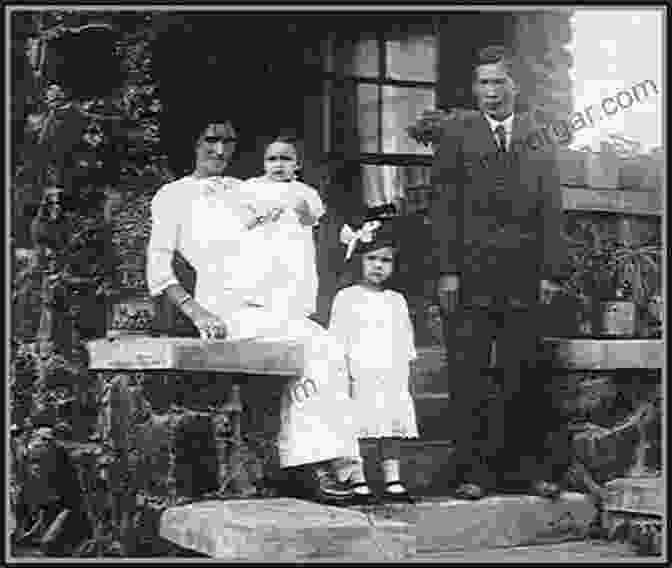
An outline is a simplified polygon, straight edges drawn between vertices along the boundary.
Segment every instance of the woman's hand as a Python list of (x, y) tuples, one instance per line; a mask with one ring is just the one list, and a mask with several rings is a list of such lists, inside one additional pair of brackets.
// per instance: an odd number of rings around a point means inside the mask
[(199, 332), (202, 339), (206, 340), (223, 339), (227, 337), (228, 331), (226, 324), (221, 318), (205, 309), (193, 299), (185, 303), (182, 307), (183, 312), (189, 317)]

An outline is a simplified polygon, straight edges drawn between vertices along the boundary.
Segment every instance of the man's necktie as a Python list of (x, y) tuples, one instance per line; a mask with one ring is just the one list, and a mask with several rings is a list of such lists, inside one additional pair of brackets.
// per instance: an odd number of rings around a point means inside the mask
[(500, 124), (496, 126), (496, 127), (494, 132), (497, 140), (498, 148), (500, 152), (506, 152), (506, 132), (504, 126)]
[[(494, 169), (494, 187), (497, 192), (503, 191), (506, 189), (507, 169), (507, 160), (503, 159), (498, 159), (496, 162), (496, 166)], [(507, 157), (506, 150), (506, 132), (503, 124), (496, 125), (495, 132), (496, 141), (498, 148), (498, 157), (503, 158)]]

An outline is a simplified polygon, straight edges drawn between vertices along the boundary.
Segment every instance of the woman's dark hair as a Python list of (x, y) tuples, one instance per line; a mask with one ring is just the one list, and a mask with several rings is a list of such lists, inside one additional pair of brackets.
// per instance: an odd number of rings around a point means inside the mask
[(208, 115), (207, 118), (202, 118), (199, 120), (193, 122), (191, 127), (187, 132), (189, 141), (190, 141), (192, 150), (195, 149), (199, 139), (209, 126), (215, 124), (224, 124), (229, 123), (235, 130), (235, 126), (232, 119), (226, 116)]
[(176, 117), (173, 113), (162, 126), (162, 143), (168, 156), (170, 167), (178, 177), (189, 173), (193, 170), (196, 145), (200, 137), (209, 125), (230, 123), (235, 128), (234, 121), (227, 116), (216, 113), (208, 113), (198, 114), (188, 113), (183, 117)]

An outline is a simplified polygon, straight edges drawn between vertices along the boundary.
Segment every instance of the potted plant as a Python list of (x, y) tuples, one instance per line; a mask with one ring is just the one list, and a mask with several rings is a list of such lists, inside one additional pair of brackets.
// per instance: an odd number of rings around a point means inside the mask
[(660, 263), (662, 251), (660, 245), (648, 243), (638, 244), (601, 237), (595, 225), (590, 225), (587, 239), (583, 241), (573, 241), (572, 248), (573, 272), (566, 285), (568, 293), (580, 299), (584, 307), (583, 333), (594, 336), (627, 337), (652, 334), (642, 329), (642, 324), (649, 323), (650, 302), (659, 292)]
[(658, 244), (647, 243), (639, 244), (621, 242), (616, 244), (611, 252), (616, 279), (618, 283), (622, 283), (626, 299), (630, 299), (635, 304), (635, 326), (637, 335), (655, 335), (659, 326), (662, 322), (655, 320), (660, 314), (653, 313), (651, 309), (652, 303), (656, 303), (656, 298), (660, 298), (660, 280), (662, 247)]

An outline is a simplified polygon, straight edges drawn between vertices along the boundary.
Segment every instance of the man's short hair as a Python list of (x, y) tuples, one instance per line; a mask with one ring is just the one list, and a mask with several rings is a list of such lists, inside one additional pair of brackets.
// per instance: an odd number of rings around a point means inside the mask
[(506, 70), (509, 76), (514, 80), (513, 69), (513, 56), (511, 52), (507, 47), (500, 45), (491, 45), (483, 48), (478, 51), (476, 64), (474, 70), (474, 80), (476, 77), (476, 70), (480, 65), (495, 64), (501, 64)]

